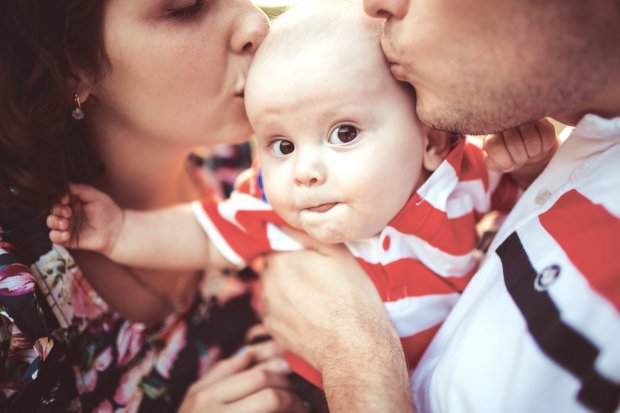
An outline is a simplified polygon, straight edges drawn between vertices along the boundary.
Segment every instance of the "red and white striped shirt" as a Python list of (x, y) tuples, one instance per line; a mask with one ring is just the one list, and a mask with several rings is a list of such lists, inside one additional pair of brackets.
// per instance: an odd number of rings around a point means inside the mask
[[(480, 148), (461, 138), (454, 146), (442, 164), (410, 198), (407, 203), (380, 233), (370, 238), (345, 242), (348, 248), (371, 278), (385, 304), (387, 312), (401, 339), (409, 368), (415, 367), (430, 341), (458, 299), (477, 267), (476, 246), (478, 239), (475, 226), (481, 216), (493, 209), (508, 211), (516, 201), (520, 191), (509, 177), (489, 172), (485, 165)], [(302, 247), (278, 228), (286, 224), (263, 199), (257, 174), (244, 185), (245, 190), (235, 192), (227, 201), (219, 202), (213, 198), (204, 198), (195, 208), (196, 216), (212, 241), (224, 256), (234, 264), (241, 265), (258, 255), (274, 251), (290, 251)], [(317, 384), (316, 376), (306, 371), (296, 371)]]
[(545, 170), (523, 195), (500, 229), (483, 264), (442, 326), (412, 376), (412, 387), (418, 411), (438, 413), (583, 412), (620, 412), (620, 118), (608, 120), (587, 114), (560, 148)]

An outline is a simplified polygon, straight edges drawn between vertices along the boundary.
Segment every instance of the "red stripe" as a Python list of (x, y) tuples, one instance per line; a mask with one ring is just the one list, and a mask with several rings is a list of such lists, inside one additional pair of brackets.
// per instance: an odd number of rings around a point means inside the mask
[(441, 325), (441, 323), (437, 325), (411, 336), (402, 338), (401, 341), (409, 370), (415, 368), (423, 354)]
[(520, 195), (520, 188), (509, 175), (505, 174), (502, 177), (498, 185), (495, 189), (491, 196), (491, 209), (507, 213), (514, 207)]
[(463, 292), (465, 288), (473, 276), (477, 271), (478, 267), (476, 266), (470, 271), (466, 275), (457, 277), (456, 276), (452, 277), (445, 277), (446, 282), (451, 285), (454, 290), (459, 292)]
[(408, 258), (393, 262), (384, 266), (380, 264), (372, 264), (358, 258), (358, 262), (371, 279), (383, 302), (394, 301), (408, 297), (432, 295), (437, 294), (451, 294), (455, 292), (462, 292), (475, 273), (475, 268), (462, 277), (443, 277), (435, 273), (416, 259)]
[(482, 180), (484, 191), (488, 193), (489, 187), (489, 180), (488, 169), (484, 161), (484, 160), (481, 148), (471, 143), (466, 143), (464, 150), (460, 173), (459, 176), (459, 181), (467, 181)]
[[(221, 216), (218, 209), (218, 202), (212, 197), (206, 197), (201, 200), (203, 209), (220, 234), (234, 251), (238, 255), (247, 261), (257, 256), (271, 251), (266, 232), (266, 221), (259, 221), (257, 216), (250, 225), (249, 219), (245, 219), (243, 224), (248, 225), (245, 232)], [(245, 216), (254, 215), (256, 211), (252, 211)]]
[(572, 263), (586, 278), (594, 290), (613, 304), (616, 310), (620, 311), (620, 255), (618, 247), (620, 243), (620, 220), (614, 216), (600, 204), (596, 204), (575, 190), (571, 190), (559, 198), (552, 208), (540, 216), (540, 221), (542, 225), (564, 251)]
[(320, 373), (311, 365), (303, 359), (295, 354), (291, 352), (285, 353), (285, 358), (292, 370), (311, 383), (320, 388), (322, 388), (322, 377)]
[(389, 225), (402, 233), (416, 236), (433, 246), (451, 255), (464, 255), (474, 250), (478, 240), (475, 228), (476, 218), (473, 211), (460, 217), (449, 219), (445, 212), (435, 208), (428, 202), (420, 198), (418, 194), (415, 194), (398, 216)]
[(408, 297), (415, 297), (438, 294), (451, 294), (458, 291), (449, 281), (433, 272), (419, 261), (412, 258), (406, 258), (387, 264), (384, 269), (386, 276), (386, 281), (383, 282), (381, 296), (385, 297), (384, 301), (394, 301)]

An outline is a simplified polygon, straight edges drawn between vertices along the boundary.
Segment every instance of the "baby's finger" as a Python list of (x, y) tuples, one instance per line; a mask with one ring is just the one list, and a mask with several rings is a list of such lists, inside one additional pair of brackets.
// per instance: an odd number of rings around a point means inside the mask
[(559, 141), (556, 135), (554, 126), (549, 120), (545, 119), (541, 119), (534, 124), (541, 138), (542, 146), (541, 153), (547, 153), (558, 145), (559, 145)]
[(68, 231), (51, 230), (49, 234), (49, 237), (52, 242), (52, 243), (57, 244), (63, 245), (68, 242), (70, 238), (70, 235)]
[(498, 172), (506, 172), (512, 169), (513, 165), (513, 161), (509, 154), (504, 142), (503, 134), (494, 134), (486, 136), (484, 139), (482, 148), (484, 152), (486, 164), (489, 168)]
[(54, 215), (58, 217), (69, 218), (72, 216), (72, 209), (69, 207), (57, 204), (52, 207), (51, 214)]
[(540, 154), (542, 150), (542, 146), (541, 137), (535, 125), (535, 122), (520, 126), (520, 129), (523, 143), (528, 159), (534, 158)]
[(52, 215), (48, 215), (46, 222), (48, 228), (55, 230), (67, 230), (69, 227), (69, 222), (67, 219), (51, 214)]
[(60, 204), (65, 205), (69, 205), (70, 203), (70, 198), (68, 194), (66, 194), (62, 196), (60, 200)]
[(79, 184), (72, 183), (70, 186), (70, 190), (72, 195), (80, 199), (82, 202), (87, 203), (92, 202), (97, 200), (101, 192), (94, 188), (88, 185)]
[(509, 154), (512, 159), (513, 169), (522, 165), (527, 162), (528, 156), (524, 145), (523, 140), (522, 134), (520, 128), (513, 128), (504, 132), (504, 140)]

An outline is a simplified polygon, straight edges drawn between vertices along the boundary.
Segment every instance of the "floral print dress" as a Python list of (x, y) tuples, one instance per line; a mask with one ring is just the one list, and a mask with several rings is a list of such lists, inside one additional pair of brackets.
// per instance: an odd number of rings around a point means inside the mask
[[(111, 311), (89, 284), (67, 250), (44, 241), (45, 237), (29, 237), (35, 240), (24, 249), (45, 252), (34, 254), (28, 261), (11, 240), (10, 230), (3, 233), (0, 228), (0, 411), (33, 412), (171, 412), (176, 410), (190, 384), (207, 371), (215, 361), (234, 352), (243, 340), (246, 331), (256, 321), (248, 296), (239, 296), (223, 304), (197, 295), (191, 303), (156, 326), (148, 328), (143, 324), (128, 321)], [(43, 225), (38, 229), (47, 235)]]

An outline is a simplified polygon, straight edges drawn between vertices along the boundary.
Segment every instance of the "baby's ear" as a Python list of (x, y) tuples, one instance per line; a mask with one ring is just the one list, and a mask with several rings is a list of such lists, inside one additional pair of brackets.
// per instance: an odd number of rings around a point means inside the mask
[(435, 171), (437, 168), (445, 158), (449, 152), (451, 147), (451, 133), (437, 130), (427, 127), (425, 131), (424, 142), (424, 153), (423, 164), (425, 169), (429, 171)]

